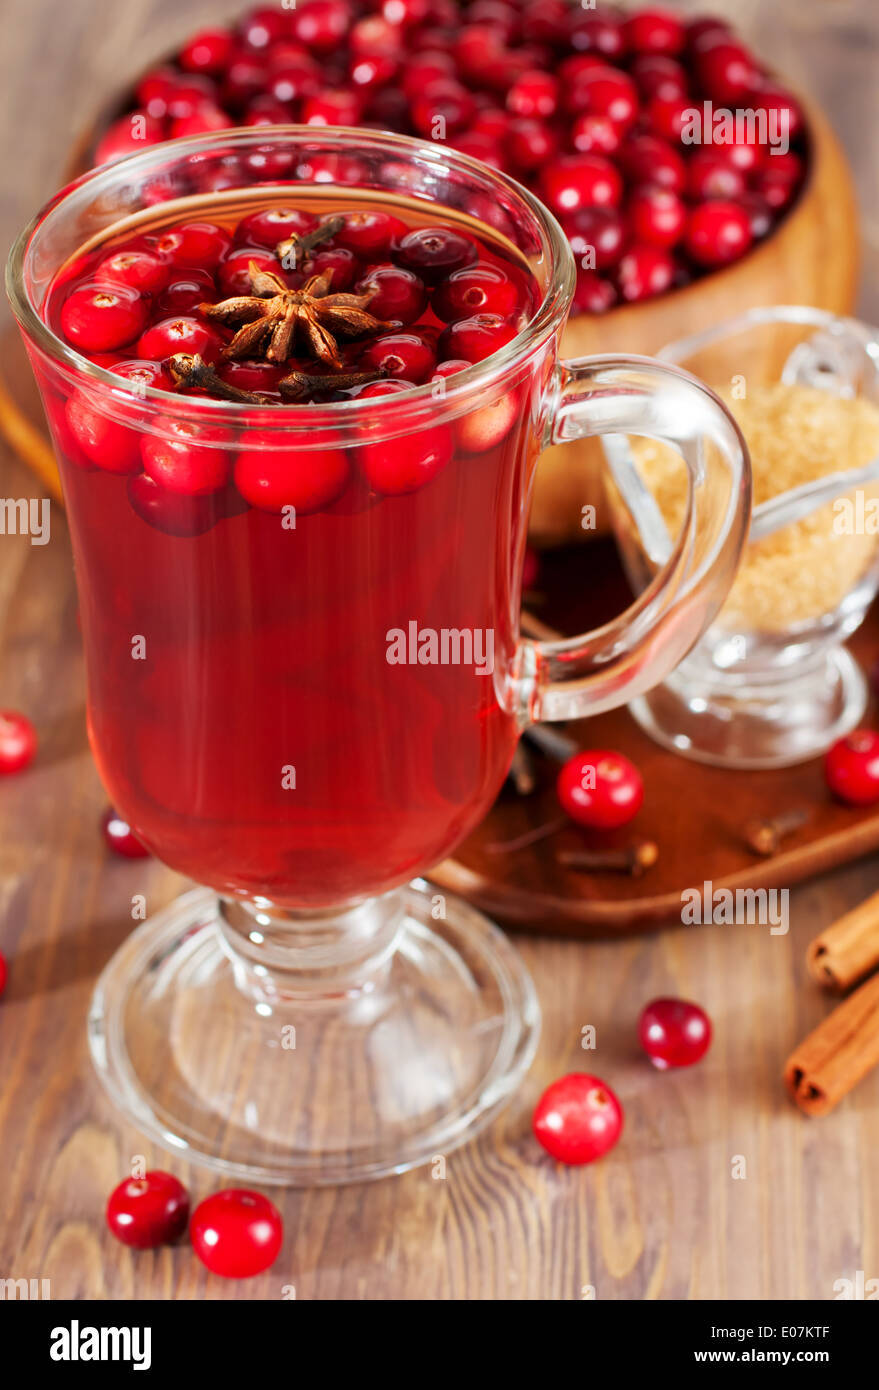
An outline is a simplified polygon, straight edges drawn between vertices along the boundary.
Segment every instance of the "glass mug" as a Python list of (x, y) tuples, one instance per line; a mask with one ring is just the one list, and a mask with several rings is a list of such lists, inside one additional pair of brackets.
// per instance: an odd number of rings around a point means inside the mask
[[(572, 250), (557, 223), (531, 194), (499, 173), (439, 145), (368, 131), (286, 127), (230, 130), (158, 146), (85, 175), (48, 204), (17, 241), (8, 264), (8, 290), (37, 377), (58, 454), (75, 557), (86, 662), (90, 743), (113, 804), (158, 858), (203, 885), (136, 929), (110, 962), (97, 985), (88, 1026), (97, 1071), (123, 1113), (162, 1146), (235, 1177), (267, 1183), (335, 1183), (405, 1170), (468, 1139), (500, 1109), (531, 1064), (540, 1014), (530, 980), (506, 938), (469, 905), (437, 893), (422, 879), (485, 815), (505, 778), (517, 739), (528, 721), (576, 718), (623, 704), (654, 686), (680, 661), (715, 617), (734, 576), (749, 516), (749, 460), (734, 422), (710, 391), (679, 369), (632, 357), (558, 362), (558, 345), (575, 286)], [(536, 300), (529, 322), (503, 349), (442, 382), (386, 396), (304, 406), (256, 406), (132, 387), (61, 342), (45, 321), (51, 279), (85, 249), (197, 216), (230, 225), (247, 209), (284, 203), (324, 212), (380, 206), (419, 226), (439, 222), (468, 231), (530, 277)], [(518, 617), (531, 478), (542, 447), (606, 432), (647, 433), (675, 442), (689, 465), (688, 520), (657, 580), (620, 617), (594, 632), (552, 643), (520, 639)], [(342, 470), (343, 490), (331, 502), (284, 515), (247, 505), (232, 485), (206, 498), (157, 499), (137, 471), (138, 447), (177, 438), (182, 428), (229, 466), (245, 450), (257, 469)], [(390, 494), (374, 488), (369, 463), (395, 468), (436, 454), (448, 460), (424, 485)], [(79, 456), (68, 422), (73, 397), (115, 444), (98, 467)]]

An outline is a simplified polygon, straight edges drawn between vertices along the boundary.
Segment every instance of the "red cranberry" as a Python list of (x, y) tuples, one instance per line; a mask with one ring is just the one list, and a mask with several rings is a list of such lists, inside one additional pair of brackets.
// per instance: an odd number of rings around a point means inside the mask
[(481, 362), (515, 338), (518, 331), (514, 323), (496, 314), (484, 313), (459, 320), (449, 325), (442, 334), (439, 342), (440, 356), (445, 359), (464, 359), (471, 363)]
[(429, 226), (413, 230), (394, 242), (391, 252), (392, 257), (395, 262), (418, 275), (427, 283), (432, 284), (458, 269), (470, 264), (477, 259), (478, 253), (475, 243), (469, 238), (447, 227), (439, 226)]
[(542, 171), (540, 183), (543, 196), (551, 211), (563, 217), (589, 206), (615, 206), (619, 203), (622, 191), (622, 181), (616, 168), (609, 160), (597, 155), (570, 155), (560, 157)]
[(219, 377), (229, 384), (243, 390), (266, 393), (277, 393), (278, 384), (293, 368), (293, 364), (288, 362), (280, 366), (269, 362), (264, 359), (243, 360), (225, 362), (217, 369)]
[(191, 222), (178, 225), (154, 238), (149, 239), (156, 254), (175, 266), (214, 269), (231, 248), (232, 242), (230, 235), (222, 228), (212, 223), (204, 222)]
[(383, 371), (396, 379), (420, 384), (427, 380), (436, 366), (436, 356), (433, 350), (423, 338), (415, 334), (395, 333), (374, 338), (359, 358), (359, 367), (363, 370)]
[(879, 800), (879, 735), (871, 730), (859, 729), (836, 741), (827, 752), (825, 759), (825, 775), (828, 786), (834, 795), (847, 804), (860, 806), (871, 805)]
[(361, 269), (360, 263), (352, 252), (341, 247), (332, 247), (315, 252), (309, 263), (309, 273), (317, 275), (330, 271), (331, 275), (331, 289), (334, 293), (339, 292), (343, 293), (349, 291)]
[(512, 390), (490, 403), (472, 410), (458, 418), (454, 423), (455, 438), (458, 448), (467, 453), (479, 454), (496, 447), (510, 432), (521, 415), (521, 403), (518, 391)]
[(676, 146), (692, 129), (694, 111), (699, 111), (688, 96), (669, 98), (654, 97), (649, 103), (647, 114), (647, 122), (654, 133)]
[(718, 158), (723, 158), (742, 175), (747, 176), (752, 174), (764, 164), (765, 151), (756, 139), (749, 139), (747, 132), (743, 132), (743, 138), (734, 137), (729, 143), (713, 145), (712, 149)]
[(709, 16), (701, 19), (691, 20), (686, 27), (687, 48), (691, 52), (698, 53), (702, 47), (712, 47), (715, 43), (728, 41), (731, 33), (729, 26), (725, 21)]
[(696, 151), (687, 163), (688, 195), (697, 202), (712, 200), (738, 201), (745, 190), (745, 178), (726, 156), (708, 147)]
[(504, 168), (504, 151), (499, 141), (479, 132), (468, 131), (453, 138), (453, 143), (456, 150), (491, 167), (499, 170)]
[(615, 208), (583, 208), (565, 221), (563, 225), (575, 256), (582, 269), (600, 271), (611, 268), (617, 263), (625, 247), (627, 236), (624, 220)]
[(127, 484), (129, 502), (135, 513), (151, 528), (164, 534), (180, 538), (192, 538), (209, 531), (224, 512), (226, 494), (216, 493), (194, 496), (171, 490), (158, 484), (144, 472), (130, 474)]
[(275, 98), (267, 94), (263, 94), (256, 97), (247, 104), (242, 124), (249, 126), (261, 126), (287, 124), (290, 120), (289, 108)]
[(206, 77), (193, 76), (177, 81), (172, 85), (168, 94), (167, 115), (173, 121), (182, 121), (192, 116), (207, 103), (215, 105), (216, 88), (214, 83)]
[(679, 197), (668, 189), (646, 186), (634, 191), (628, 205), (628, 213), (634, 239), (638, 242), (648, 243), (657, 247), (670, 248), (677, 244), (683, 236), (687, 217), (685, 205)]
[(193, 496), (208, 494), (225, 487), (229, 476), (229, 450), (222, 446), (228, 442), (228, 435), (218, 430), (207, 431), (194, 424), (169, 417), (156, 421), (154, 433), (142, 435), (141, 452), (144, 472), (156, 483), (167, 490)]
[(161, 119), (149, 115), (138, 109), (119, 118), (106, 131), (96, 147), (94, 161), (97, 166), (109, 163), (162, 141), (165, 137), (164, 127)]
[(139, 447), (140, 436), (136, 431), (119, 422), (91, 404), (88, 395), (76, 391), (65, 404), (65, 419), (73, 437), (88, 461), (110, 473), (125, 474), (138, 470), (140, 466)]
[(627, 49), (627, 41), (621, 20), (594, 12), (575, 12), (572, 16), (569, 32), (569, 42), (572, 49), (579, 53), (598, 54), (608, 59), (617, 59), (624, 55)]
[[(495, 140), (505, 140), (508, 136), (510, 131), (517, 122), (504, 110), (495, 106), (488, 106), (479, 110), (471, 127), (472, 132), (486, 135)], [(539, 121), (532, 124), (540, 125)]]
[(515, 164), (526, 171), (537, 169), (557, 153), (559, 146), (559, 137), (557, 131), (551, 126), (539, 121), (519, 119), (510, 122), (507, 135), (507, 150)]
[(101, 829), (107, 847), (114, 853), (124, 858), (140, 858), (149, 857), (149, 851), (137, 837), (128, 823), (121, 818), (112, 807), (106, 810), (101, 819)]
[(430, 83), (443, 78), (454, 79), (456, 71), (454, 62), (448, 54), (443, 52), (424, 52), (407, 64), (402, 77), (402, 88), (408, 100), (413, 100)]
[(674, 59), (661, 54), (643, 54), (632, 63), (630, 73), (642, 97), (648, 100), (656, 98), (670, 100), (686, 97), (688, 93), (688, 79), (684, 67)]
[(768, 81), (761, 81), (758, 87), (749, 95), (748, 105), (757, 112), (764, 112), (772, 118), (768, 133), (789, 143), (799, 134), (803, 127), (804, 121), (801, 107), (792, 94)]
[(217, 297), (216, 286), (212, 276), (208, 272), (192, 269), (171, 281), (158, 296), (156, 302), (156, 310), (161, 316), (172, 317), (189, 314), (203, 302), (212, 303)]
[(453, 79), (438, 79), (428, 85), (424, 90), (411, 104), (410, 112), (412, 123), (418, 133), (425, 137), (443, 139), (464, 129), (475, 115), (475, 104), (472, 97), (465, 87)]
[(356, 126), (362, 113), (362, 101), (355, 91), (339, 89), (335, 90), (328, 89), (320, 92), (304, 101), (301, 114), (302, 124), (324, 126), (331, 125)]
[(305, 448), (287, 442), (283, 433), (266, 430), (250, 430), (246, 437), (247, 446), (238, 456), (234, 470), (235, 485), (247, 502), (262, 510), (279, 513), (289, 506), (302, 515), (319, 511), (340, 496), (347, 485), (349, 474), (347, 458), (336, 436), (327, 434), (322, 446)]
[(492, 26), (484, 24), (473, 24), (464, 26), (459, 32), (454, 44), (454, 57), (461, 72), (470, 79), (479, 80), (481, 75), (502, 50), (502, 37)]
[(589, 270), (578, 267), (575, 290), (572, 303), (572, 310), (579, 313), (601, 314), (607, 312), (618, 300), (617, 290), (611, 281)]
[(618, 1142), (623, 1126), (623, 1110), (614, 1092), (600, 1078), (584, 1073), (572, 1073), (555, 1082), (544, 1091), (536, 1107), (533, 1118), (533, 1131), (539, 1143), (552, 1157), (566, 1164), (577, 1165), (592, 1162), (605, 1154)]
[(411, 271), (391, 264), (380, 264), (373, 267), (357, 284), (356, 292), (362, 294), (375, 287), (376, 292), (369, 304), (369, 311), (374, 317), (387, 322), (398, 322), (405, 325), (413, 322), (421, 316), (427, 304), (427, 292), (423, 281)]
[(221, 73), (227, 66), (233, 51), (232, 35), (226, 29), (207, 29), (198, 32), (183, 46), (178, 57), (179, 64), (186, 71), (215, 75)]
[(719, 42), (700, 51), (697, 60), (697, 71), (700, 84), (713, 101), (729, 106), (734, 106), (752, 90), (759, 78), (759, 72), (751, 56), (743, 46), (735, 42)]
[(653, 135), (640, 133), (628, 137), (619, 149), (617, 161), (626, 179), (636, 185), (648, 183), (667, 188), (677, 193), (683, 193), (686, 183), (686, 166), (680, 153), (665, 141)]
[(321, 85), (319, 74), (310, 63), (304, 63), (284, 68), (272, 73), (268, 85), (268, 92), (274, 100), (287, 106), (303, 101), (317, 93)]
[(231, 128), (235, 123), (222, 108), (212, 103), (205, 103), (189, 115), (172, 120), (168, 138), (175, 139), (184, 138), (217, 130)]
[(624, 37), (630, 51), (638, 53), (653, 53), (673, 55), (683, 50), (686, 39), (686, 28), (679, 16), (669, 10), (656, 7), (638, 11), (625, 20), (623, 27)]
[(351, 50), (358, 55), (395, 56), (401, 50), (404, 36), (402, 28), (391, 23), (381, 15), (368, 15), (356, 21), (350, 30), (349, 43)]
[(362, 259), (374, 259), (386, 256), (393, 241), (406, 235), (407, 227), (399, 218), (382, 211), (365, 210), (343, 213), (344, 226), (333, 238), (334, 245), (343, 247)]
[(240, 1189), (230, 1189), (214, 1194), (199, 1204), (193, 1213), (190, 1228), (191, 1241), (198, 1257), (211, 1272), (227, 1278), (248, 1278), (262, 1273), (274, 1263), (280, 1251), (283, 1239), (283, 1223), (279, 1212), (270, 1200), (258, 1193)]
[(748, 215), (737, 204), (726, 201), (706, 202), (693, 209), (689, 215), (685, 239), (687, 253), (697, 264), (707, 267), (721, 266), (735, 260), (745, 253), (751, 244), (752, 236)]
[(453, 437), (449, 426), (440, 425), (427, 429), (419, 429), (401, 437), (362, 444), (357, 451), (357, 461), (364, 476), (372, 488), (383, 495), (393, 496), (406, 494), (416, 491), (433, 479), (451, 460), (453, 453)]
[(248, 55), (233, 58), (225, 74), (222, 87), (222, 96), (224, 103), (234, 108), (243, 106), (249, 101), (262, 93), (268, 76), (265, 65), (262, 61)]
[(444, 380), (461, 372), (470, 368), (474, 364), (462, 359), (448, 359), (438, 363), (431, 378), (431, 382), (435, 382), (439, 380)]
[(609, 70), (584, 75), (570, 91), (569, 110), (574, 114), (582, 112), (605, 117), (615, 125), (621, 134), (635, 121), (639, 106), (637, 89), (629, 77), (621, 72)]
[(199, 354), (207, 363), (212, 364), (218, 360), (225, 341), (215, 329), (193, 317), (179, 316), (158, 321), (146, 330), (139, 339), (136, 350), (139, 357), (160, 361), (176, 353)]
[(638, 1027), (639, 1039), (642, 1047), (657, 1069), (661, 1070), (692, 1065), (699, 1061), (709, 1049), (712, 1037), (711, 1023), (706, 1013), (696, 1004), (676, 998), (657, 998), (646, 1006), (640, 1016)]
[(557, 79), (549, 73), (529, 70), (523, 73), (510, 87), (506, 96), (506, 108), (515, 116), (529, 118), (548, 118), (553, 116), (557, 110), (559, 93)]
[(638, 302), (665, 292), (673, 286), (675, 279), (675, 263), (667, 250), (659, 246), (645, 243), (635, 243), (626, 250), (616, 269), (616, 281), (621, 297), (628, 302)]
[(256, 7), (244, 15), (238, 26), (238, 34), (244, 46), (257, 51), (267, 49), (271, 45), (285, 37), (287, 29), (287, 18), (278, 10), (267, 7)]
[(773, 212), (779, 212), (792, 201), (801, 180), (803, 166), (797, 154), (790, 154), (767, 157), (762, 168), (758, 169), (753, 178), (753, 191), (760, 195)]
[(120, 1183), (110, 1195), (106, 1209), (106, 1222), (112, 1234), (123, 1243), (135, 1249), (150, 1249), (176, 1241), (186, 1229), (189, 1213), (189, 1197), (185, 1188), (175, 1176), (159, 1170), (148, 1171), (142, 1178), (129, 1178)]
[(557, 778), (557, 793), (562, 808), (579, 824), (595, 829), (615, 829), (631, 821), (642, 805), (644, 792), (643, 782), (637, 767), (621, 754), (604, 749), (579, 752), (564, 764)]
[(275, 207), (250, 213), (238, 223), (235, 232), (235, 242), (273, 249), (278, 243), (292, 236), (307, 233), (317, 225), (317, 219), (311, 214), (293, 208)]
[(162, 260), (146, 251), (121, 249), (102, 259), (96, 269), (96, 277), (102, 283), (109, 281), (126, 285), (139, 293), (154, 294), (166, 286), (170, 276), (169, 268)]
[(463, 268), (454, 272), (437, 286), (432, 297), (432, 307), (437, 317), (447, 323), (479, 313), (488, 313), (510, 318), (519, 307), (519, 291), (514, 281), (499, 268), (492, 265), (482, 264)]
[(389, 56), (365, 55), (351, 59), (348, 70), (348, 79), (359, 92), (366, 94), (389, 83), (397, 74), (399, 65), (395, 59)]
[(128, 345), (143, 331), (148, 319), (147, 304), (136, 290), (120, 283), (82, 283), (69, 294), (61, 310), (61, 327), (67, 339), (76, 347), (86, 352), (102, 352), (111, 351)]
[(33, 761), (37, 750), (37, 736), (33, 725), (23, 714), (9, 710), (1, 710), (0, 715), (0, 775), (14, 774), (23, 770)]
[(585, 113), (576, 118), (570, 130), (570, 143), (577, 152), (613, 155), (620, 146), (620, 129), (607, 116)]

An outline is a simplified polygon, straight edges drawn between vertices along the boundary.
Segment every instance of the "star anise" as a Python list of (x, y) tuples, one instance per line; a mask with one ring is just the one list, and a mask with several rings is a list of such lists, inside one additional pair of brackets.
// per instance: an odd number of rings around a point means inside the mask
[(332, 270), (312, 276), (298, 290), (290, 290), (280, 276), (249, 263), (252, 295), (232, 297), (215, 305), (201, 304), (201, 311), (209, 318), (227, 326), (241, 326), (223, 352), (224, 357), (234, 360), (262, 355), (270, 362), (283, 363), (290, 356), (298, 337), (316, 358), (338, 370), (344, 365), (338, 351), (337, 338), (355, 338), (391, 327), (365, 311), (376, 290), (361, 294), (329, 293)]

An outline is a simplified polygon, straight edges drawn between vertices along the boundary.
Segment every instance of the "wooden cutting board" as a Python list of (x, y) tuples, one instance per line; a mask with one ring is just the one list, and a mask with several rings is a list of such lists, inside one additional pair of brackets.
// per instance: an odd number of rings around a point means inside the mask
[[(530, 932), (583, 937), (624, 935), (652, 930), (681, 918), (681, 893), (710, 881), (715, 889), (785, 887), (879, 848), (879, 808), (848, 808), (833, 800), (825, 787), (822, 758), (783, 770), (738, 772), (706, 766), (674, 755), (651, 741), (624, 708), (564, 726), (566, 732), (581, 748), (600, 747), (621, 751), (641, 769), (645, 785), (645, 803), (633, 823), (617, 832), (591, 833), (572, 824), (529, 846), (505, 853), (497, 847), (562, 816), (553, 790), (559, 763), (533, 751), (539, 786), (535, 794), (523, 798), (507, 783), (488, 817), (457, 851), (430, 874), (433, 881), (464, 896), (506, 927)], [(604, 540), (585, 547), (570, 547), (542, 554), (538, 602), (528, 604), (543, 621), (569, 636), (590, 629), (627, 606), (630, 595), (612, 543)], [(614, 872), (582, 873), (557, 863), (559, 851), (628, 845), (636, 837), (656, 842), (659, 861), (638, 879)], [(747, 821), (794, 809), (805, 809), (809, 818), (770, 859), (749, 850), (743, 832)], [(879, 658), (879, 607), (875, 606), (849, 646), (868, 671)], [(876, 698), (872, 696), (864, 724), (879, 722)]]

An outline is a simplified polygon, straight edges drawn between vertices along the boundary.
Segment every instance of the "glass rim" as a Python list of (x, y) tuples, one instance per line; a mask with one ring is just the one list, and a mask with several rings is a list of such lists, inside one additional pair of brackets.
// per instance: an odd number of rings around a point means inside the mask
[[(178, 394), (148, 386), (134, 391), (126, 388), (125, 379), (93, 362), (64, 341), (46, 323), (27, 293), (24, 271), (28, 252), (44, 224), (89, 187), (97, 194), (122, 176), (135, 181), (162, 150), (175, 161), (231, 146), (263, 145), (285, 137), (294, 143), (327, 146), (352, 154), (371, 151), (418, 158), (449, 171), (473, 175), (502, 189), (524, 205), (540, 229), (543, 250), (550, 254), (550, 278), (539, 306), (512, 340), (481, 361), (444, 380), (441, 396), (430, 381), (379, 399), (384, 410), (417, 408), (435, 402), (445, 406), (467, 397), (476, 387), (493, 385), (540, 346), (564, 322), (574, 294), (575, 268), (571, 246), (555, 217), (530, 191), (511, 177), (439, 142), (354, 127), (287, 125), (229, 128), (152, 144), (143, 150), (89, 170), (67, 184), (41, 207), (14, 241), (6, 262), (6, 290), (14, 315), (29, 339), (78, 384), (89, 383), (128, 399), (169, 411), (169, 397), (175, 401), (174, 413), (197, 419), (221, 419), (232, 426), (238, 418), (253, 427), (255, 409), (272, 428), (304, 429), (355, 420), (361, 412), (376, 408), (377, 399), (370, 397), (306, 406), (300, 417), (298, 403), (254, 404)], [(444, 205), (414, 197), (413, 201), (440, 208)], [(350, 184), (330, 185), (355, 190), (364, 185)], [(295, 193), (295, 181), (289, 181), (291, 196)]]

